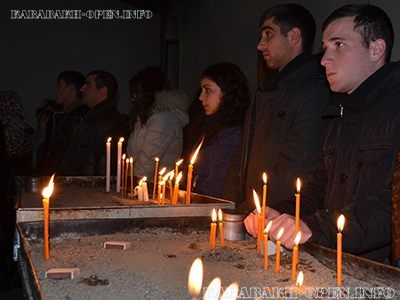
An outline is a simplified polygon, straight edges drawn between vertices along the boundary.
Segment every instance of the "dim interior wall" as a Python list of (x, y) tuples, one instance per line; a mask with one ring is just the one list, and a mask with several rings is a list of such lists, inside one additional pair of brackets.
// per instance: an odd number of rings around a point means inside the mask
[[(237, 64), (247, 76), (251, 91), (256, 90), (257, 74), (257, 51), (256, 46), (259, 38), (258, 25), (259, 18), (265, 9), (272, 6), (289, 2), (301, 4), (307, 8), (314, 15), (317, 25), (317, 32), (314, 47), (314, 52), (320, 52), (321, 36), (321, 25), (324, 19), (335, 9), (345, 4), (358, 3), (370, 3), (382, 7), (392, 19), (397, 37), (400, 36), (400, 21), (398, 17), (400, 2), (385, 0), (368, 1), (320, 0), (294, 0), (290, 1), (268, 0), (254, 0), (250, 1), (238, 0), (205, 0), (201, 1), (193, 0), (180, 0), (172, 14), (178, 18), (180, 29), (180, 47), (181, 51), (180, 61), (181, 71), (180, 80), (181, 86), (193, 99), (198, 88), (201, 74), (206, 67), (216, 62), (225, 61)], [(393, 60), (399, 60), (398, 42), (394, 43)]]
[(20, 96), (27, 111), (32, 125), (35, 125), (35, 111), (40, 102), (45, 98), (54, 98), (57, 75), (64, 70), (79, 70), (85, 75), (92, 70), (103, 69), (112, 73), (118, 81), (120, 94), (119, 107), (120, 112), (128, 114), (130, 109), (130, 100), (128, 84), (129, 78), (140, 69), (150, 65), (160, 65), (160, 20), (159, 15), (154, 13), (151, 19), (129, 20), (82, 19), (78, 20), (11, 20), (10, 15), (11, 9), (79, 9), (83, 11), (90, 10), (112, 9), (131, 10), (136, 8), (119, 1), (107, 0), (85, 1), (74, 0), (62, 1), (34, 1), (26, 0), (20, 1), (2, 0), (0, 4), (1, 60), (0, 83), (0, 89), (4, 90), (8, 89), (16, 91)]

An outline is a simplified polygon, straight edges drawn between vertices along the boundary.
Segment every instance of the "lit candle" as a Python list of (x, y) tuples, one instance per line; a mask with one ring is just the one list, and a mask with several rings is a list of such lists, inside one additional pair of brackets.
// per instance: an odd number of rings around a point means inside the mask
[(109, 137), (106, 142), (106, 192), (110, 192), (110, 180), (111, 156), (111, 137)]
[(203, 140), (202, 140), (195, 151), (190, 161), (190, 163), (188, 167), (187, 183), (186, 196), (186, 204), (190, 204), (190, 197), (192, 185), (193, 163), (194, 164), (203, 142)]
[(152, 198), (155, 199), (156, 199), (155, 195), (156, 193), (157, 179), (159, 164), (159, 159), (157, 156), (155, 159), (155, 167), (154, 180), (153, 193)]
[(207, 288), (203, 298), (205, 300), (218, 300), (220, 295), (221, 289), (221, 281), (219, 277), (217, 277), (213, 279)]
[(183, 159), (178, 160), (175, 164), (175, 172), (174, 177), (176, 178), (178, 176), (179, 172), (179, 167), (180, 165), (183, 161)]
[(263, 231), (265, 226), (266, 212), (266, 206), (267, 188), (267, 175), (264, 171), (262, 178), (263, 178), (263, 187), (262, 204), (262, 210), (261, 208), (262, 214), (261, 212), (262, 216), (261, 221), (262, 223), (261, 228)]
[(172, 204), (177, 204), (179, 189), (179, 183), (182, 177), (182, 172), (179, 172), (179, 173), (175, 180), (174, 188), (173, 199)]
[(253, 194), (254, 202), (256, 207), (257, 215), (257, 222), (257, 243), (256, 248), (258, 253), (262, 252), (261, 251), (261, 244), (263, 237), (262, 217), (262, 213), (260, 205), (259, 198), (255, 190), (253, 188)]
[(233, 283), (231, 283), (225, 290), (223, 294), (222, 294), (220, 299), (223, 300), (236, 300), (239, 292), (239, 285), (235, 282)]
[(166, 170), (166, 167), (164, 167), (159, 171), (158, 176), (159, 174), (158, 179), (158, 198), (161, 199), (160, 197), (160, 193), (162, 193), (162, 184), (160, 184), (163, 179), (163, 177), (162, 177)]
[(158, 203), (159, 205), (163, 205), (164, 203), (163, 197), (164, 197), (163, 191), (164, 181), (159, 181), (158, 188)]
[(342, 231), (344, 227), (345, 222), (345, 218), (343, 214), (342, 214), (338, 217), (337, 224), (338, 231), (337, 236), (337, 285), (340, 286), (342, 285)]
[(296, 235), (295, 239), (294, 240), (295, 246), (294, 244), (292, 255), (292, 279), (294, 280), (296, 276), (296, 272), (298, 261), (298, 246), (301, 239), (301, 231), (299, 231)]
[(141, 180), (142, 184), (141, 185), (142, 187), (143, 201), (148, 202), (149, 200), (148, 190), (147, 185), (147, 178), (145, 175)]
[(222, 211), (220, 208), (218, 211), (218, 220), (219, 226), (220, 242), (221, 246), (224, 246), (224, 235), (223, 220), (223, 216)]
[(202, 261), (200, 258), (196, 258), (192, 264), (192, 265), (189, 272), (188, 284), (188, 288), (189, 292), (193, 297), (192, 299), (197, 299), (197, 298), (200, 294), (202, 286), (203, 274), (203, 266)]
[(301, 182), (299, 178), (297, 178), (296, 186), (297, 192), (295, 195), (296, 202), (295, 211), (295, 233), (296, 235), (299, 231), (300, 217), (300, 196)]
[(121, 174), (122, 172), (122, 177), (121, 181), (122, 185), (121, 193), (124, 194), (125, 192), (126, 187), (124, 186), (125, 178), (125, 164), (126, 154), (123, 154), (122, 157), (122, 169)]
[(278, 233), (276, 239), (276, 259), (275, 272), (278, 273), (280, 272), (280, 245), (281, 247), (280, 238), (282, 237), (284, 230), (284, 228), (281, 228)]
[(297, 277), (296, 283), (297, 291), (298, 293), (303, 283), (304, 279), (304, 275), (302, 271), (300, 271)]
[(169, 195), (170, 202), (172, 205), (173, 197), (173, 193), (172, 180), (174, 177), (174, 170), (171, 171), (165, 176), (169, 186)]
[(269, 222), (266, 227), (264, 231), (264, 268), (265, 270), (268, 269), (268, 260), (269, 256), (268, 252), (268, 234), (270, 229), (272, 225), (272, 221), (269, 221)]
[(50, 198), (53, 192), (54, 188), (54, 174), (53, 174), (50, 179), (48, 186), (45, 187), (42, 192), (43, 200), (42, 198), (43, 207), (44, 223), (43, 221), (44, 241), (44, 257), (47, 261), (48, 260), (50, 256), (49, 241), (49, 206)]
[(135, 188), (137, 193), (138, 201), (143, 201), (142, 183), (140, 180), (138, 184)]
[(121, 182), (121, 168), (122, 150), (122, 144), (124, 140), (123, 136), (119, 138), (117, 149), (117, 177), (116, 188), (116, 192), (118, 193), (120, 192)]
[(129, 160), (130, 164), (130, 179), (131, 193), (131, 197), (133, 197), (133, 186), (134, 174), (134, 170), (133, 159), (131, 156)]
[(215, 248), (216, 236), (216, 228), (217, 214), (215, 209), (213, 209), (212, 212), (212, 219), (210, 231), (210, 248), (213, 249)]
[(129, 166), (130, 159), (128, 158), (127, 157), (125, 163), (126, 163), (125, 167), (126, 165), (125, 172), (125, 193), (127, 196), (128, 192), (127, 193), (128, 189), (127, 186), (128, 182)]

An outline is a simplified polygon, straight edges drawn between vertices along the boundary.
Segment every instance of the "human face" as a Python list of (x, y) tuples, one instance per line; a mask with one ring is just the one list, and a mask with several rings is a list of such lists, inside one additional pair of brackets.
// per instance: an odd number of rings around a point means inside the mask
[(71, 98), (73, 91), (73, 85), (68, 86), (65, 82), (65, 81), (61, 79), (61, 80), (58, 81), (56, 89), (56, 95), (55, 99), (57, 103), (58, 104), (63, 105), (67, 104), (69, 98), (70, 99)]
[(201, 93), (199, 99), (202, 103), (206, 115), (211, 115), (217, 112), (223, 96), (223, 93), (219, 86), (213, 81), (206, 77), (201, 79), (201, 84), (200, 82), (201, 89)]
[(99, 89), (96, 87), (96, 82), (95, 82), (97, 75), (89, 75), (86, 80), (85, 84), (81, 87), (80, 91), (82, 92), (83, 101), (89, 108), (93, 108), (95, 106), (99, 103), (107, 99), (107, 94), (106, 90), (108, 90), (104, 87), (103, 87)]
[(281, 31), (278, 25), (274, 24), (274, 18), (269, 18), (264, 21), (260, 29), (261, 36), (257, 46), (257, 49), (262, 52), (263, 58), (270, 69), (278, 70), (280, 71), (288, 63), (293, 59), (292, 49), (290, 43), (288, 36), (282, 35)]
[(362, 38), (359, 33), (354, 30), (354, 17), (344, 17), (334, 21), (328, 25), (323, 33), (322, 41), (322, 45), (324, 52), (321, 63), (325, 68), (326, 75), (332, 91), (337, 92), (350, 94), (375, 71), (373, 61), (371, 61), (371, 53), (370, 49), (365, 47)]

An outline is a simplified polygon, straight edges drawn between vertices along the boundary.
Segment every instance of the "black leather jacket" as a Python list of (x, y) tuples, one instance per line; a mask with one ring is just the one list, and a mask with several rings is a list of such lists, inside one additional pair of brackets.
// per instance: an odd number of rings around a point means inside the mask
[(128, 133), (128, 129), (123, 119), (112, 102), (108, 101), (104, 101), (91, 109), (85, 114), (72, 137), (66, 155), (63, 160), (60, 168), (57, 174), (61, 175), (100, 176), (105, 176), (105, 160), (106, 152), (105, 147), (107, 138), (112, 136), (112, 148), (111, 152), (112, 162), (112, 174), (115, 175), (116, 157), (116, 146), (119, 138), (124, 136), (125, 142)]
[[(342, 212), (347, 220), (343, 232), (343, 250), (349, 252), (383, 262), (389, 262), (391, 238), (391, 199), (392, 175), (395, 164), (396, 153), (400, 145), (400, 63), (391, 63), (377, 71), (350, 95), (337, 95), (335, 100), (337, 115), (328, 128), (323, 147), (323, 161), (315, 170), (309, 184), (302, 189), (301, 212), (301, 217), (314, 233), (310, 241), (334, 248), (336, 244), (337, 218)], [(293, 199), (285, 208), (281, 205), (280, 210), (293, 214)]]

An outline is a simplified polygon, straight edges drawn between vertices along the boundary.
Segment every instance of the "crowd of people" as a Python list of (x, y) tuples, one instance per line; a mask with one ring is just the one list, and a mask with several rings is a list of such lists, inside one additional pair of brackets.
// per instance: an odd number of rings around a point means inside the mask
[(381, 8), (367, 4), (345, 5), (330, 14), (322, 25), (322, 54), (312, 55), (316, 26), (314, 18), (306, 8), (297, 4), (283, 4), (268, 9), (262, 14), (259, 24), (260, 38), (257, 46), (270, 73), (257, 89), (252, 100), (245, 75), (236, 64), (226, 62), (216, 63), (206, 68), (199, 78), (200, 87), (196, 101), (192, 103), (183, 91), (169, 88), (168, 80), (160, 67), (149, 67), (137, 72), (129, 81), (132, 111), (122, 116), (117, 109), (118, 84), (114, 76), (107, 71), (95, 70), (85, 76), (77, 71), (63, 71), (58, 75), (55, 100), (45, 99), (36, 112), (37, 121), (36, 128), (30, 126), (18, 95), (4, 90), (0, 95), (0, 150), (2, 169), (0, 242), (1, 246), (0, 276), (5, 277), (10, 256), (15, 219), (15, 175), (38, 175), (105, 176), (105, 142), (108, 137), (126, 139), (126, 153), (135, 160), (135, 176), (153, 178), (154, 158), (158, 157), (162, 165), (171, 169), (182, 156), (185, 160), (199, 143), (203, 143), (195, 168), (192, 190), (198, 193), (235, 201), (238, 211), (248, 214), (244, 221), (248, 233), (256, 237), (257, 221), (251, 191), (260, 187), (262, 172), (268, 173), (268, 196), (267, 221), (273, 220), (270, 235), (273, 240), (280, 228), (285, 228), (281, 241), (288, 250), (294, 246), (294, 183), (297, 176), (302, 179), (300, 229), (302, 233), (301, 243), (310, 242), (330, 247), (335, 247), (336, 219), (342, 213), (347, 218), (343, 234), (345, 251), (385, 263), (399, 264), (400, 249), (391, 248), (392, 242), (400, 238), (393, 233), (392, 207), (400, 207), (392, 202), (392, 176), (400, 143), (400, 118), (399, 112), (400, 75), (399, 64), (391, 61), (394, 33), (391, 21)]

